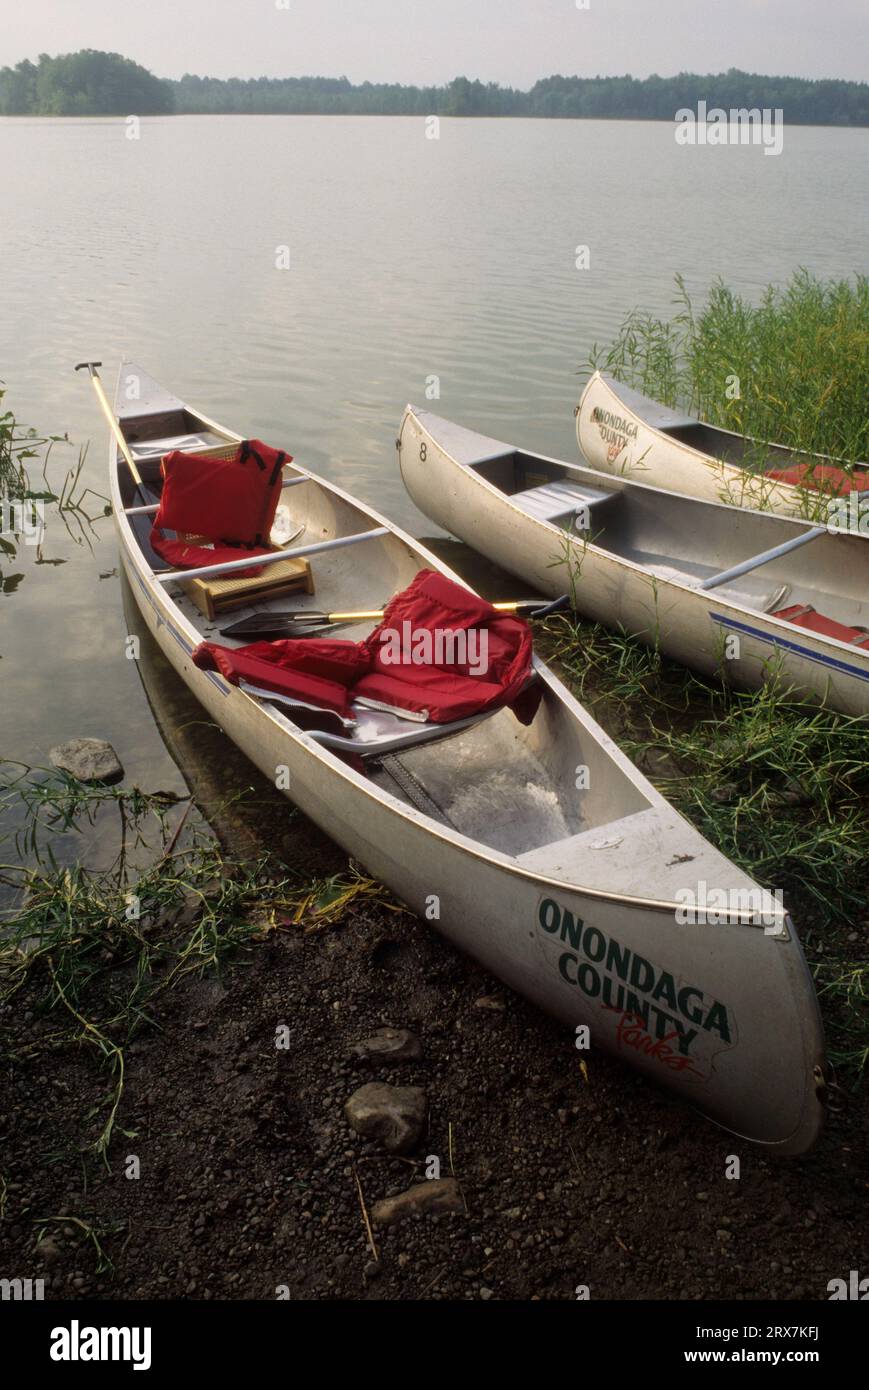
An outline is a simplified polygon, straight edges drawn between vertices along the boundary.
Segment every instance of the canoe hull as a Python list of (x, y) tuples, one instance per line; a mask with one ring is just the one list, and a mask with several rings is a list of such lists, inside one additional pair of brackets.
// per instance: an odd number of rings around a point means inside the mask
[[(818, 635), (735, 605), (721, 595), (668, 580), (521, 510), (509, 497), (453, 457), (443, 445), (439, 419), (433, 428), (426, 428), (427, 412), (407, 410), (400, 433), (400, 465), (405, 485), (416, 506), (439, 525), (544, 594), (555, 597), (568, 592), (575, 608), (589, 619), (628, 632), (686, 666), (708, 676), (718, 675), (737, 688), (754, 689), (771, 682), (797, 699), (823, 703), (846, 714), (865, 715), (869, 709), (869, 653), (839, 645), (835, 650)], [(849, 557), (854, 549), (862, 560), (864, 542), (858, 537), (842, 537)]]
[[(663, 432), (645, 419), (607, 378), (596, 372), (587, 384), (576, 411), (576, 434), (580, 451), (593, 469), (706, 501), (805, 518), (823, 514), (824, 500), (820, 494), (752, 473), (735, 464), (713, 456)], [(798, 460), (812, 462), (814, 455), (793, 453), (778, 445), (763, 446), (768, 457), (781, 459), (781, 465)], [(725, 450), (731, 440), (739, 444), (742, 438), (708, 426), (707, 433), (722, 440)]]
[[(588, 1043), (608, 1050), (724, 1127), (784, 1155), (809, 1149), (823, 1122), (823, 1037), (812, 983), (792, 924), (779, 916), (774, 933), (749, 925), (683, 925), (661, 906), (577, 886), (451, 830), (377, 785), (290, 723), (272, 704), (261, 703), (191, 661), (200, 632), (148, 568), (125, 514), (114, 449), (110, 455), (112, 499), (123, 567), (145, 624), (170, 663), (212, 719), (265, 776), (278, 782), (300, 809), (412, 909), (512, 988), (572, 1028), (588, 1027)], [(702, 854), (705, 841), (665, 803), (546, 669), (540, 668), (547, 697), (563, 703), (592, 743), (610, 760), (613, 776), (628, 776), (647, 805), (621, 822), (625, 838), (603, 835), (600, 850), (622, 864), (633, 859), (632, 815), (644, 816)], [(397, 531), (398, 548), (411, 548), (421, 564), (439, 565), (433, 556)], [(711, 851), (726, 877), (751, 884)], [(340, 490), (315, 479), (317, 485), (352, 503)], [(776, 1020), (775, 1046), (769, 1046), (770, 1018)], [(551, 845), (540, 848), (552, 866)]]
[[(802, 1152), (815, 1141), (824, 1112), (815, 1087), (823, 1066), (822, 1032), (811, 981), (791, 924), (785, 937), (767, 935), (761, 927), (681, 924), (659, 912), (600, 902), (566, 886), (525, 880), (450, 840), (435, 838), (425, 817), (371, 796), (346, 769), (333, 769), (303, 735), (294, 737), (239, 692), (193, 666), (174, 623), (161, 616), (126, 556), (124, 565), (146, 623), (171, 664), (225, 734), (272, 781), (277, 767), (288, 768), (291, 801), (418, 915), (516, 991), (572, 1029), (587, 1026), (590, 1045), (609, 1051), (728, 1129), (784, 1154)], [(778, 1019), (774, 1066), (769, 1055), (768, 1019)]]

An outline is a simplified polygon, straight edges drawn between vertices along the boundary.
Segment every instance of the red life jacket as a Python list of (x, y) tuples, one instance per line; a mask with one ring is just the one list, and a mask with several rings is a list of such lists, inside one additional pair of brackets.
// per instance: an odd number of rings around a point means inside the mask
[(849, 626), (818, 612), (810, 605), (797, 604), (773, 613), (773, 617), (793, 623), (809, 630), (838, 640), (862, 649), (869, 649), (869, 633), (864, 628)]
[[(445, 723), (508, 704), (523, 722), (531, 722), (540, 692), (529, 692), (530, 698), (519, 701), (532, 670), (532, 636), (527, 622), (498, 612), (485, 600), (436, 572), (422, 569), (408, 587), (390, 601), (380, 624), (365, 642), (291, 639), (230, 648), (205, 641), (194, 650), (193, 661), (203, 669), (216, 668), (234, 685), (241, 679), (347, 715), (353, 699), (360, 697), (423, 715), (428, 722)], [(464, 646), (470, 653), (472, 629), (475, 641), (471, 659), (455, 660)]]
[[(162, 461), (163, 487), (150, 538), (153, 549), (177, 568), (189, 568), (239, 559), (239, 547), (258, 555), (270, 553), (269, 538), (281, 493), (283, 465), (292, 457), (257, 440), (245, 441), (227, 458), (213, 459), (176, 450), (165, 455)], [(212, 549), (163, 536), (165, 530), (205, 537), (215, 543)], [(239, 572), (239, 578), (260, 574), (262, 566)]]
[(776, 481), (826, 493), (833, 496), (840, 496), (852, 490), (859, 491), (869, 486), (865, 479), (852, 477), (843, 469), (835, 465), (807, 463), (795, 464), (784, 468), (767, 470), (766, 476)]

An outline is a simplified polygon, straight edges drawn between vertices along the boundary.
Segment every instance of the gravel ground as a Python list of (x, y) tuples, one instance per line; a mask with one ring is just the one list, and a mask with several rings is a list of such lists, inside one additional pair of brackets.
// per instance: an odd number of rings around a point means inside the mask
[[(572, 1036), (496, 983), (412, 916), (373, 905), (317, 933), (286, 932), (246, 951), (225, 973), (187, 982), (162, 996), (152, 1024), (131, 1044), (110, 1169), (82, 1152), (97, 1137), (106, 1113), (109, 1077), (92, 1052), (72, 1049), (2, 1067), (2, 1174), (6, 1183), (5, 1219), (0, 1226), (0, 1274), (46, 1279), (46, 1297), (209, 1299), (570, 1299), (586, 1284), (593, 1299), (825, 1299), (828, 1280), (865, 1265), (866, 1103), (852, 1099), (833, 1114), (817, 1150), (802, 1159), (771, 1162), (701, 1120), (613, 1060), (592, 1051), (583, 1074)], [(428, 1125), (412, 1153), (397, 1157), (352, 1132), (342, 1112), (349, 1095), (371, 1080), (425, 1088)], [(457, 1177), (463, 1210), (374, 1228), (374, 1255), (362, 1211), (438, 1169), (442, 1178)], [(352, 1047), (383, 1025), (412, 1029), (422, 1043), (422, 1060), (396, 1063), (355, 1057)], [(34, 1042), (54, 1025), (20, 994), (2, 1020), (8, 1050)], [(741, 1156), (740, 1180), (724, 1176), (730, 1154)], [(94, 1234), (111, 1266), (100, 1270)]]

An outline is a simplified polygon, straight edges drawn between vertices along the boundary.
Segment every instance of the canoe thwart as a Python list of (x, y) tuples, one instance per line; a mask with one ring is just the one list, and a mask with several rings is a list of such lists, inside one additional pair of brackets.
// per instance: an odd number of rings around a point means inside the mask
[(155, 578), (162, 583), (176, 582), (233, 572), (256, 565), (262, 566), (332, 550), (388, 535), (390, 530), (383, 525), (366, 531), (321, 542), (317, 542), (290, 550), (280, 550), (270, 554), (248, 557), (194, 569), (168, 571), (155, 574)]
[(815, 539), (828, 534), (826, 527), (815, 527), (810, 530), (790, 539), (703, 581), (699, 587), (703, 590), (710, 590), (752, 571), (757, 568), (785, 555)]
[[(155, 503), (145, 506), (139, 506), (124, 508), (124, 514), (128, 516), (141, 515), (148, 515), (155, 514), (159, 508), (160, 503)], [(287, 478), (282, 481), (282, 488), (285, 489), (303, 483), (308, 482), (310, 478), (306, 475), (297, 477)]]

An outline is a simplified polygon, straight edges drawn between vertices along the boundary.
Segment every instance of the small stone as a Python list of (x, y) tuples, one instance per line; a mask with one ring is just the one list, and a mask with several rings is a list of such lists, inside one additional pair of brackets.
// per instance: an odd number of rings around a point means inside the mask
[(780, 791), (773, 793), (772, 799), (786, 805), (810, 805), (813, 800), (812, 794), (799, 779), (790, 779)]
[(494, 1295), (494, 1291), (486, 1286), (482, 1286), (480, 1289), (480, 1298), (487, 1301), (491, 1299)]
[(419, 1038), (409, 1030), (389, 1027), (382, 1027), (374, 1031), (373, 1035), (353, 1045), (350, 1051), (358, 1058), (386, 1063), (406, 1061), (417, 1061), (422, 1059), (423, 1051)]
[(710, 793), (710, 798), (717, 803), (726, 803), (735, 800), (739, 794), (739, 789), (737, 785), (733, 783), (728, 783), (712, 789)]
[(124, 776), (124, 769), (112, 746), (106, 741), (88, 737), (76, 737), (51, 749), (49, 756), (53, 765), (84, 783), (111, 783), (119, 781)]
[(455, 1179), (427, 1180), (417, 1183), (399, 1195), (379, 1200), (372, 1209), (372, 1218), (375, 1225), (386, 1226), (393, 1225), (413, 1215), (439, 1215), (451, 1212), (464, 1212), (464, 1205)]
[(47, 1263), (53, 1263), (60, 1257), (62, 1252), (56, 1242), (49, 1237), (45, 1237), (36, 1244), (36, 1253), (41, 1259)]
[(425, 1091), (419, 1087), (400, 1087), (382, 1083), (368, 1083), (355, 1091), (344, 1106), (344, 1115), (351, 1127), (364, 1138), (378, 1142), (390, 1153), (404, 1153), (413, 1148), (421, 1136), (427, 1114), (427, 1099)]
[(504, 1012), (506, 1008), (506, 1004), (503, 996), (491, 994), (493, 995), (484, 995), (477, 998), (474, 1003), (475, 1008), (496, 1012)]

